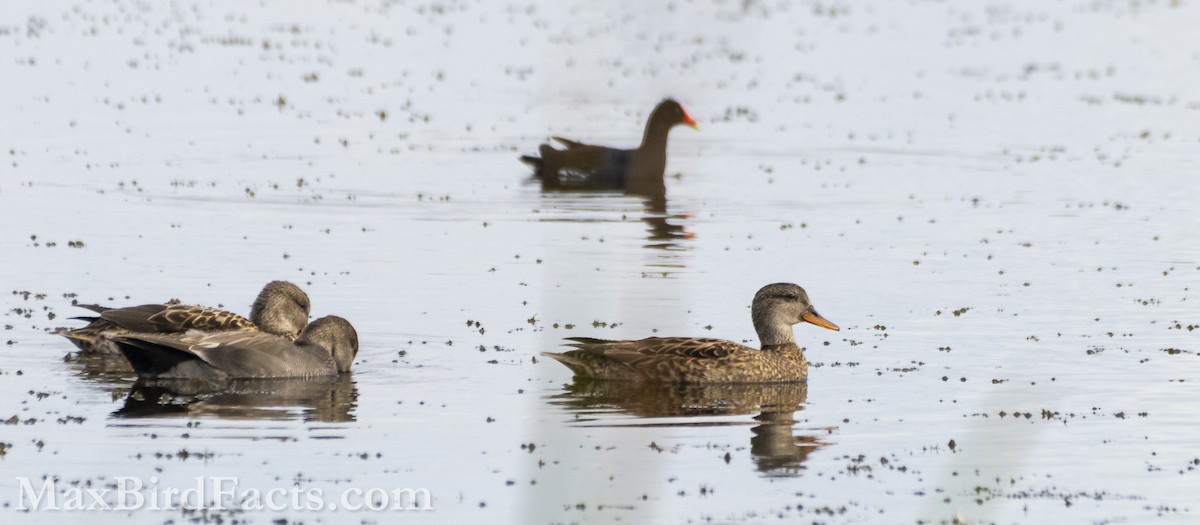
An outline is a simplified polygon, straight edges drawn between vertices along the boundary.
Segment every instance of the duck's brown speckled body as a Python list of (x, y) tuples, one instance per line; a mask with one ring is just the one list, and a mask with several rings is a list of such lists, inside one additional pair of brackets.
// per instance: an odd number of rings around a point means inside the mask
[(623, 341), (614, 341), (585, 338), (569, 338), (576, 350), (558, 354), (545, 354), (563, 363), (579, 375), (601, 380), (648, 381), (683, 383), (736, 383), (804, 381), (807, 377), (807, 362), (801, 349), (793, 344), (759, 350), (725, 340), (700, 338), (670, 337)]
[(260, 293), (252, 306), (250, 319), (229, 311), (192, 305), (174, 304), (151, 304), (120, 308), (112, 308), (95, 305), (79, 305), (98, 314), (97, 316), (77, 318), (89, 321), (86, 327), (59, 332), (86, 354), (120, 355), (120, 351), (112, 341), (114, 337), (134, 333), (157, 334), (181, 334), (189, 331), (216, 332), (260, 331), (294, 340), (308, 323), (310, 304), (308, 296), (296, 285), (285, 281), (274, 281), (267, 284)]
[(573, 351), (542, 354), (564, 364), (580, 377), (601, 380), (636, 381), (683, 383), (752, 383), (797, 382), (806, 380), (808, 364), (802, 349), (795, 343), (791, 325), (804, 321), (834, 330), (839, 328), (816, 313), (802, 287), (788, 283), (779, 283), (760, 288), (752, 305), (752, 317), (763, 347), (756, 349), (725, 340), (704, 338), (657, 337), (638, 340), (615, 341), (586, 338), (569, 338)]

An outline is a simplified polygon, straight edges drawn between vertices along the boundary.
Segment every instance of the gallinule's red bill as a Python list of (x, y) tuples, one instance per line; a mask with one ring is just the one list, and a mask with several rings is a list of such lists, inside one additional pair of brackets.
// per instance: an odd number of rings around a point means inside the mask
[(559, 137), (551, 137), (566, 148), (557, 149), (546, 143), (539, 147), (540, 157), (522, 155), (521, 160), (534, 168), (535, 176), (542, 178), (544, 189), (571, 189), (620, 190), (636, 194), (659, 195), (664, 191), (663, 178), (666, 162), (667, 137), (670, 129), (679, 124), (685, 124), (699, 130), (698, 125), (678, 102), (668, 99), (659, 103), (652, 112), (646, 125), (642, 143), (635, 149), (619, 149), (585, 144)]

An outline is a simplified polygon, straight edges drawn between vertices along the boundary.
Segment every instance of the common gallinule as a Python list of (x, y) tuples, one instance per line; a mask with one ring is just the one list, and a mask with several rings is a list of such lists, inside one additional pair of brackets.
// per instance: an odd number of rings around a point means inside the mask
[(650, 114), (641, 144), (636, 149), (619, 149), (585, 144), (560, 137), (551, 137), (566, 149), (557, 149), (546, 143), (539, 147), (539, 156), (521, 156), (521, 160), (533, 167), (535, 176), (542, 178), (543, 189), (560, 190), (622, 190), (628, 193), (650, 195), (660, 195), (665, 192), (663, 178), (666, 162), (667, 137), (670, 129), (679, 124), (685, 124), (699, 130), (698, 124), (677, 101), (668, 99), (659, 103)]
[(757, 292), (752, 303), (752, 320), (763, 348), (759, 350), (725, 340), (701, 338), (665, 338), (655, 337), (638, 340), (613, 341), (589, 338), (568, 338), (575, 350), (559, 353), (542, 353), (568, 366), (578, 377), (587, 379), (677, 383), (761, 383), (806, 381), (808, 362), (801, 347), (797, 347), (791, 326), (802, 321), (833, 330), (840, 330), (837, 326), (817, 314), (803, 289), (796, 284), (778, 283), (765, 286)]
[(294, 341), (288, 338), (259, 331), (238, 331), (207, 333), (193, 331), (182, 334), (129, 333), (113, 336), (112, 340), (125, 356), (139, 377), (157, 379), (213, 379), (306, 377), (329, 376), (348, 371), (358, 350), (358, 334), (347, 320), (335, 316), (327, 316), (310, 323)]
[(59, 332), (86, 354), (120, 355), (120, 350), (111, 342), (112, 337), (129, 333), (180, 334), (192, 330), (207, 332), (242, 331), (259, 331), (292, 339), (296, 338), (308, 323), (310, 301), (306, 293), (293, 283), (282, 281), (272, 281), (263, 288), (252, 305), (249, 319), (228, 311), (198, 306), (175, 304), (151, 304), (121, 308), (112, 308), (95, 305), (79, 305), (98, 314), (94, 317), (78, 317), (74, 319), (91, 321), (86, 327)]

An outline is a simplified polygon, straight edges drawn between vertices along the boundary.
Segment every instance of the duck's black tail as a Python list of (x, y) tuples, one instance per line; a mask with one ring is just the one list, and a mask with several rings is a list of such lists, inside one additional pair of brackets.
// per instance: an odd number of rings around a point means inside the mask
[(195, 355), (164, 345), (157, 344), (153, 342), (141, 340), (135, 337), (119, 337), (112, 339), (119, 350), (125, 357), (139, 377), (155, 377), (173, 370), (186, 361), (199, 361)]

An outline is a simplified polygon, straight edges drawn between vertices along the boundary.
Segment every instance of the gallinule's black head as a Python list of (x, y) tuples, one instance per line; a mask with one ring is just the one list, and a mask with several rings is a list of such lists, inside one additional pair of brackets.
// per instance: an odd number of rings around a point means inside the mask
[(672, 99), (666, 99), (658, 104), (652, 112), (647, 123), (642, 143), (643, 148), (659, 142), (665, 148), (667, 134), (672, 127), (683, 124), (699, 130), (699, 126), (696, 122), (678, 102)]
[(672, 126), (680, 124), (685, 124), (699, 131), (699, 127), (695, 120), (691, 117), (681, 104), (674, 100), (668, 98), (659, 103), (652, 112), (649, 120), (662, 119), (666, 123)]

